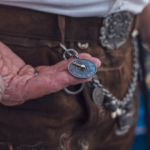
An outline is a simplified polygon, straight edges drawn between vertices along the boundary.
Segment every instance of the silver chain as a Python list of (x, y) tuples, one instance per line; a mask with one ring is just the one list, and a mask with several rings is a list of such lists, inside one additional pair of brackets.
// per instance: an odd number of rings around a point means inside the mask
[[(98, 80), (94, 78), (92, 78), (92, 83), (93, 81), (96, 85), (94, 86), (97, 86), (102, 89), (103, 93), (106, 97), (108, 97), (113, 100), (114, 100), (118, 108), (124, 108), (130, 101), (133, 96), (133, 92), (135, 91), (136, 83), (138, 78), (139, 68), (140, 70), (139, 59), (139, 54), (138, 56), (139, 52), (138, 45), (136, 38), (137, 33), (136, 34), (134, 33), (132, 35), (133, 54), (133, 59), (132, 74), (131, 82), (129, 86), (128, 90), (125, 96), (122, 100), (122, 101), (113, 96), (109, 91), (104, 88), (102, 84), (100, 84), (99, 80)], [(136, 30), (133, 32), (138, 32)]]
[[(124, 108), (130, 101), (133, 96), (133, 92), (135, 91), (136, 84), (137, 78), (138, 80), (138, 75), (140, 67), (139, 62), (139, 54), (138, 56), (139, 52), (138, 45), (136, 38), (136, 37), (138, 33), (137, 29), (136, 31), (135, 29), (132, 34), (132, 43), (133, 51), (132, 49), (133, 53), (133, 58), (132, 75), (131, 82), (129, 86), (128, 90), (125, 96), (122, 100), (117, 99), (116, 97), (111, 94), (108, 90), (104, 88), (102, 84), (100, 84), (99, 80), (93, 77), (92, 79), (92, 83), (93, 82), (95, 87), (98, 87), (102, 89), (103, 93), (106, 97), (108, 97), (115, 102), (117, 107), (120, 108)], [(75, 50), (71, 49), (67, 49), (64, 45), (60, 43), (61, 48), (65, 51), (64, 54), (64, 59), (66, 59), (66, 54), (67, 54), (71, 57), (79, 57), (77, 56), (78, 54)], [(73, 52), (73, 54), (71, 53), (69, 52)]]

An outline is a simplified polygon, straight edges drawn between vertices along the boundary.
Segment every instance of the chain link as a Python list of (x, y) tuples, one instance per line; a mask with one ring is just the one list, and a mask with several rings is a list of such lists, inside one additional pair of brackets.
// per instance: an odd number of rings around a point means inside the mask
[(122, 100), (122, 101), (113, 96), (109, 91), (104, 88), (102, 84), (100, 84), (99, 80), (93, 77), (92, 80), (93, 84), (94, 82), (95, 87), (98, 86), (100, 88), (102, 88), (103, 93), (105, 96), (110, 98), (115, 101), (116, 104), (118, 108), (124, 108), (130, 101), (133, 96), (133, 92), (135, 91), (137, 79), (138, 79), (138, 75), (140, 67), (139, 62), (139, 53), (138, 44), (136, 38), (136, 36), (132, 36), (133, 53), (133, 59), (132, 74), (131, 82), (129, 86), (128, 90), (125, 96)]
[[(117, 107), (120, 108), (125, 108), (125, 106), (129, 103), (133, 96), (133, 92), (135, 91), (136, 83), (138, 78), (138, 74), (140, 69), (139, 58), (139, 53), (138, 44), (136, 39), (137, 31), (135, 30), (132, 35), (133, 54), (133, 58), (132, 75), (131, 82), (129, 86), (128, 90), (125, 96), (122, 100), (120, 100), (113, 96), (108, 90), (104, 88), (102, 84), (101, 85), (98, 79), (93, 77), (91, 82), (93, 83), (94, 87), (98, 87), (102, 89), (104, 95), (114, 101)], [(72, 52), (72, 49), (67, 49), (64, 45), (60, 43), (61, 48), (65, 51), (64, 56), (67, 53), (70, 57), (74, 57), (76, 58), (78, 54), (78, 53), (73, 52), (73, 54), (69, 52)]]

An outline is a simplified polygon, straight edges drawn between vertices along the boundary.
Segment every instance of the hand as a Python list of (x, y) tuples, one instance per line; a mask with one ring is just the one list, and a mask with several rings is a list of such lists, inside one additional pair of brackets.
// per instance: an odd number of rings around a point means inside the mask
[[(0, 73), (3, 79), (5, 86), (5, 92), (2, 100), (1, 101), (2, 104), (9, 106), (17, 105), (21, 104), (25, 101), (32, 99), (38, 98), (51, 93), (56, 92), (70, 85), (75, 85), (80, 83), (87, 82), (91, 80), (91, 78), (87, 79), (79, 79), (72, 76), (68, 71), (68, 64), (73, 60), (72, 58), (68, 60), (64, 60), (52, 66), (41, 66), (34, 68), (32, 66), (28, 65), (14, 53), (5, 45), (2, 43), (0, 43)], [(80, 54), (79, 57), (88, 59), (95, 63), (98, 68), (100, 65), (100, 61), (96, 58), (91, 57), (89, 54)], [(38, 75), (35, 75), (35, 71), (38, 71)]]
[(148, 5), (147, 6), (140, 15), (139, 17), (139, 21), (140, 25), (139, 23), (140, 26), (139, 27), (141, 35), (143, 41), (150, 46), (150, 18), (149, 20), (150, 16), (150, 4)]

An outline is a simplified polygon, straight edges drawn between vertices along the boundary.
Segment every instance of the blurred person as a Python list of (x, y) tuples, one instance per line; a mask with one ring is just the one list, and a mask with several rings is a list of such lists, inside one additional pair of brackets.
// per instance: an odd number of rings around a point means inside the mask
[[(60, 0), (56, 1), (50, 0), (41, 1), (35, 0), (0, 0), (0, 41), (0, 63), (1, 85), (0, 126), (0, 150), (53, 150), (57, 149), (62, 150), (74, 150), (78, 149), (85, 150), (104, 150), (114, 149), (125, 150), (130, 149), (133, 140), (138, 111), (138, 102), (135, 90), (139, 68), (138, 59), (138, 48), (136, 38), (138, 26), (138, 15), (145, 8), (139, 19), (140, 21), (140, 30), (145, 41), (149, 42), (149, 21), (147, 18), (150, 16), (148, 7), (150, 7), (148, 0), (131, 0), (121, 1), (123, 0), (111, 1), (107, 0), (69, 1)], [(70, 50), (73, 49), (79, 53), (79, 57), (89, 60), (95, 64), (97, 68), (97, 73), (92, 77), (85, 79), (76, 78), (69, 73), (68, 69), (68, 65), (74, 58), (63, 60), (67, 55), (64, 50), (64, 46)], [(80, 66), (76, 66), (75, 71), (80, 72)], [(73, 84), (72, 88), (65, 88)], [(73, 53), (75, 57), (78, 53)], [(61, 42), (63, 46), (59, 46)], [(81, 88), (78, 84), (82, 84)]]
[(147, 6), (142, 13), (141, 12), (139, 19), (140, 17), (140, 22), (139, 20), (140, 25), (139, 27), (141, 35), (143, 41), (142, 41), (145, 52), (144, 59), (146, 75), (145, 77), (145, 81), (147, 85), (147, 88), (150, 89), (150, 28), (149, 23), (150, 25), (149, 21), (150, 22), (148, 18), (149, 18), (150, 9), (150, 5), (147, 5)]

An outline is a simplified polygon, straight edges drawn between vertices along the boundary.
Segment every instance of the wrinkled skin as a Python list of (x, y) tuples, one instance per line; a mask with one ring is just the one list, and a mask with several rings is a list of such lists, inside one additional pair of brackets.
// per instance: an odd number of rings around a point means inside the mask
[[(68, 60), (64, 60), (52, 66), (39, 66), (35, 68), (27, 64), (8, 48), (7, 46), (0, 42), (0, 73), (3, 79), (5, 86), (5, 92), (1, 101), (2, 104), (9, 106), (18, 105), (30, 99), (34, 99), (51, 93), (56, 92), (70, 85), (75, 85), (81, 83), (86, 82), (91, 80), (91, 78), (87, 79), (79, 79), (72, 76), (67, 70), (69, 62), (73, 59), (72, 58)], [(82, 58), (86, 58), (94, 62), (98, 68), (100, 65), (100, 61), (96, 58), (94, 58), (88, 54), (80, 54), (79, 56)], [(35, 71), (39, 71), (38, 75), (35, 75)]]

